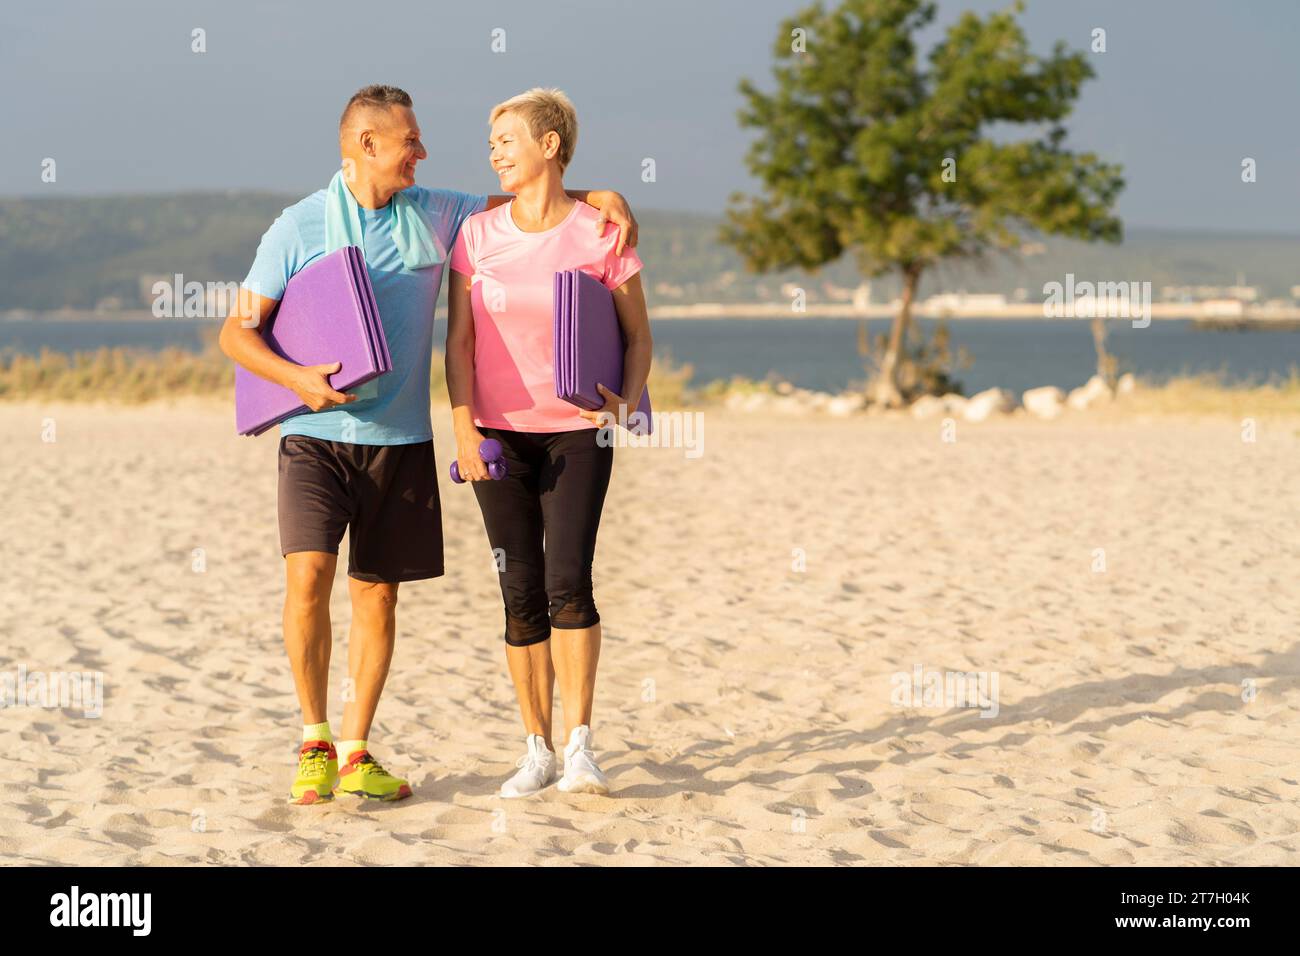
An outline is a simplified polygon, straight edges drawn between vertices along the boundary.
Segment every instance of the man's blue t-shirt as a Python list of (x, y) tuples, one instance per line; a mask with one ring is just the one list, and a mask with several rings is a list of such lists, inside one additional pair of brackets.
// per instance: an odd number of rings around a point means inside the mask
[[(446, 262), (413, 272), (405, 267), (389, 230), (389, 207), (375, 210), (358, 207), (364, 232), (365, 259), (392, 361), (392, 370), (354, 391), (362, 397), (348, 405), (296, 415), (281, 422), (280, 435), (301, 435), (362, 445), (398, 445), (431, 440), (430, 383), (434, 313)], [(264, 234), (244, 286), (259, 295), (279, 301), (291, 276), (325, 253), (325, 190), (319, 190), (284, 210)], [(412, 186), (402, 192), (423, 207), (449, 257), (463, 220), (486, 207), (486, 196)]]

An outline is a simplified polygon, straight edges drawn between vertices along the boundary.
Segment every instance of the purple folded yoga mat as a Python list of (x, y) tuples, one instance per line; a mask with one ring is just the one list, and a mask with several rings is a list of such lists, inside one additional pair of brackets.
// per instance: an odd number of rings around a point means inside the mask
[(561, 354), (561, 332), (564, 324), (561, 319), (561, 309), (563, 298), (561, 290), (562, 282), (562, 273), (556, 272), (553, 277), (553, 352), (557, 394), (560, 394)]
[(554, 350), (554, 362), (557, 392), (557, 396), (564, 394), (568, 391), (567, 372), (570, 364), (567, 355), (568, 308), (566, 272), (555, 272), (554, 277), (554, 317), (553, 328)]
[(570, 270), (562, 273), (563, 295), (563, 316), (562, 327), (565, 376), (563, 382), (566, 395), (571, 395), (575, 388), (575, 367), (573, 345), (573, 274)]
[[(602, 408), (606, 401), (595, 386), (598, 382), (621, 395), (626, 342), (617, 315), (612, 294), (601, 282), (580, 270), (557, 273), (555, 312), (556, 334), (556, 396), (580, 408), (590, 411)], [(644, 414), (644, 425), (628, 429), (637, 434), (651, 434), (652, 416), (648, 386), (644, 391), (635, 410)]]
[[(340, 371), (328, 377), (333, 388), (344, 393), (391, 370), (391, 359), (361, 249), (350, 245), (325, 256), (293, 275), (279, 304), (264, 324), (263, 335), (268, 346), (278, 355), (302, 366), (341, 362)], [(237, 365), (235, 384), (236, 426), (238, 434), (259, 435), (288, 417), (309, 411), (296, 394)]]

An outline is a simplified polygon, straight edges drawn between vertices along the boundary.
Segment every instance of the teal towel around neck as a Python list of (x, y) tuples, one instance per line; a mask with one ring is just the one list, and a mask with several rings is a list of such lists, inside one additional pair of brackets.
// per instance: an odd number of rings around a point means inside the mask
[[(396, 192), (388, 204), (390, 230), (393, 240), (406, 268), (415, 271), (442, 263), (446, 258), (446, 250), (419, 205), (401, 192)], [(364, 228), (361, 222), (358, 203), (345, 183), (341, 168), (334, 176), (326, 190), (325, 250), (328, 254), (350, 245), (359, 247), (365, 253)], [(358, 401), (376, 398), (379, 393), (379, 379), (375, 378), (353, 389)]]
[[(394, 243), (407, 269), (414, 271), (442, 263), (446, 258), (446, 250), (419, 205), (400, 191), (393, 195), (388, 205), (390, 226)], [(327, 254), (349, 245), (359, 246), (364, 252), (364, 229), (361, 223), (358, 204), (344, 180), (341, 168), (333, 177), (326, 191), (325, 245)]]

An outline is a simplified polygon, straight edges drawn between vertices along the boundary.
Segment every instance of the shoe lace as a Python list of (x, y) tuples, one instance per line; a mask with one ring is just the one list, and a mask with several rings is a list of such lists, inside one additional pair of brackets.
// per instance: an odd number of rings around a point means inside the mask
[(352, 758), (352, 763), (362, 770), (373, 775), (387, 777), (392, 775), (367, 751), (363, 751)]
[(518, 768), (526, 768), (530, 770), (542, 770), (542, 762), (540, 758), (530, 752), (517, 759), (515, 766)]
[(584, 746), (572, 751), (566, 751), (566, 761), (572, 761), (580, 759), (593, 766), (595, 765), (594, 752), (589, 746)]
[(315, 776), (323, 774), (326, 769), (329, 753), (328, 748), (320, 747), (313, 747), (301, 752), (300, 757), (300, 774)]

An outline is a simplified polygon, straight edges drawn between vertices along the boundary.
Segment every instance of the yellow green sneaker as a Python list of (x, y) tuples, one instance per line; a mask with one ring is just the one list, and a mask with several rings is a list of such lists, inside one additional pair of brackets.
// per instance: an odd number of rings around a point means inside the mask
[(291, 789), (291, 803), (297, 805), (309, 805), (333, 800), (333, 792), (339, 781), (339, 771), (336, 749), (332, 743), (322, 740), (305, 741), (301, 749), (297, 774)]
[(354, 794), (369, 799), (393, 801), (412, 796), (412, 789), (407, 781), (392, 775), (382, 767), (368, 751), (362, 750), (352, 754), (348, 763), (341, 768), (338, 786), (338, 792)]

